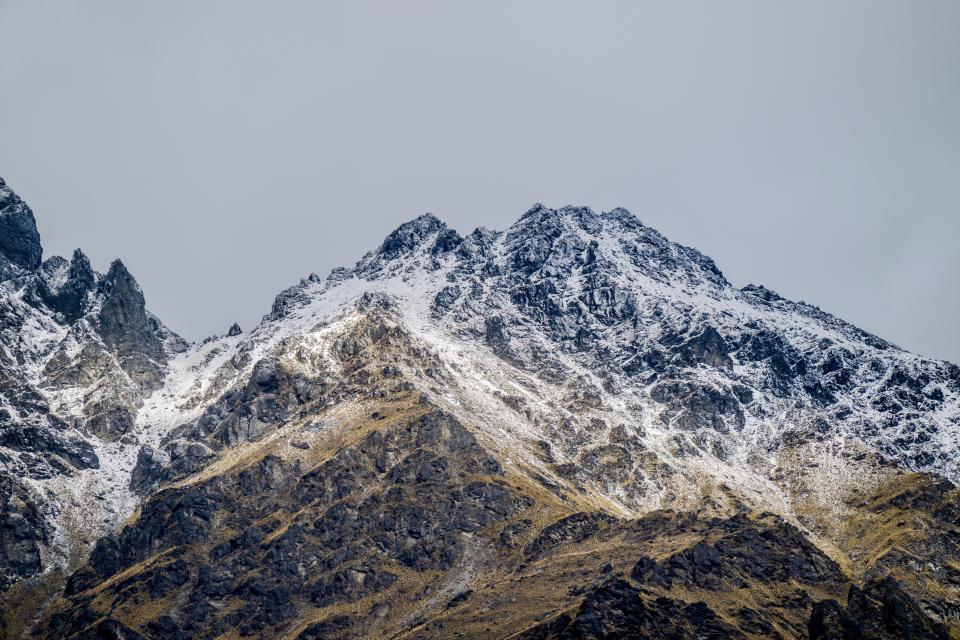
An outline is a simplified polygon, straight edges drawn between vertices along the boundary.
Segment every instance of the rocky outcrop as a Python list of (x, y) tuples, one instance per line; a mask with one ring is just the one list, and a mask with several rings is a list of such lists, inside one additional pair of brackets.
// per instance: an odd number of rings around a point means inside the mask
[(0, 594), (7, 590), (16, 580), (39, 573), (42, 569), (41, 544), (48, 542), (52, 531), (40, 512), (34, 496), (26, 485), (9, 476), (0, 475)]
[(640, 584), (652, 584), (670, 589), (676, 587), (695, 587), (712, 590), (746, 588), (759, 582), (787, 585), (792, 581), (807, 585), (842, 583), (846, 579), (837, 564), (804, 537), (799, 530), (778, 518), (771, 518), (761, 524), (739, 515), (711, 525), (711, 537), (660, 561), (641, 557), (630, 576)]
[(702, 602), (687, 604), (666, 597), (644, 598), (639, 590), (622, 579), (612, 579), (590, 590), (583, 602), (574, 612), (563, 614), (557, 618), (526, 631), (517, 637), (526, 640), (563, 640), (632, 638), (647, 640), (696, 638), (730, 639), (746, 637), (725, 622), (708, 606)]
[(0, 178), (0, 281), (38, 268), (41, 264), (42, 248), (34, 216), (29, 206), (10, 189), (2, 178)]
[(103, 299), (97, 319), (97, 329), (107, 347), (117, 358), (121, 367), (135, 382), (145, 389), (154, 389), (160, 384), (162, 377), (161, 367), (165, 360), (164, 345), (161, 337), (162, 326), (146, 309), (144, 296), (139, 286), (121, 261), (115, 260), (100, 284), (100, 293)]
[(437, 252), (450, 251), (458, 245), (460, 238), (456, 232), (447, 228), (445, 224), (433, 215), (428, 213), (420, 216), (409, 222), (402, 225), (388, 235), (377, 251), (378, 255), (386, 260), (392, 260), (415, 249), (426, 239), (436, 235), (432, 251)]
[(71, 323), (81, 318), (89, 309), (89, 305), (97, 285), (97, 277), (88, 259), (81, 250), (76, 249), (69, 263), (59, 256), (54, 256), (43, 263), (41, 272), (36, 284), (36, 296), (55, 312), (61, 314), (67, 323)]
[(136, 464), (131, 473), (129, 487), (131, 491), (140, 496), (150, 495), (166, 477), (165, 469), (170, 463), (170, 455), (144, 444), (138, 452)]
[(551, 550), (563, 544), (579, 543), (614, 523), (616, 519), (607, 514), (600, 512), (594, 513), (576, 513), (548, 526), (531, 542), (524, 549), (525, 556), (529, 559), (534, 559), (544, 556)]
[(42, 479), (54, 474), (70, 474), (70, 468), (78, 470), (99, 468), (99, 459), (90, 443), (82, 439), (38, 426), (30, 425), (19, 425), (10, 422), (0, 423), (0, 446), (19, 452), (20, 459), (25, 461), (29, 460), (37, 462), (27, 465), (27, 475), (36, 479)]
[(817, 603), (812, 612), (808, 627), (810, 640), (891, 640), (903, 638), (922, 640), (945, 640), (952, 637), (948, 627), (931, 619), (911, 596), (905, 592), (897, 581), (891, 578), (870, 581), (862, 588), (851, 585), (845, 608), (834, 600), (827, 600)]

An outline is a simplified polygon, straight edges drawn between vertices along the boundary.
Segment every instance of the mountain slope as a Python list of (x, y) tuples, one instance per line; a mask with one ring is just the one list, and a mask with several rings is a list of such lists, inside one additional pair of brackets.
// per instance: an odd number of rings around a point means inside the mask
[[(107, 498), (108, 493), (121, 503), (128, 492), (120, 489), (129, 472), (118, 458), (138, 438), (131, 430), (144, 398), (162, 385), (168, 359), (188, 346), (145, 309), (143, 295), (131, 274), (118, 259), (104, 275), (94, 271), (85, 255), (78, 249), (70, 261), (57, 256), (41, 262), (42, 249), (31, 209), (0, 179), (0, 480), (5, 486), (4, 526), (0, 538), (0, 593), (14, 581), (54, 567), (65, 569), (87, 551), (74, 544), (76, 537), (85, 545), (119, 524), (123, 517)], [(95, 495), (103, 505), (90, 504)]]
[[(87, 277), (82, 258), (24, 268), (2, 285), (6, 316), (25, 318), (14, 333), (0, 333), (6, 349), (22, 345), (12, 365), (30, 385), (9, 403), (18, 407), (10, 429), (45, 420), (45, 431), (82, 437), (102, 467), (69, 472), (93, 481), (74, 496), (102, 495), (99, 507), (68, 510), (38, 495), (62, 492), (64, 475), (16, 480), (25, 514), (49, 524), (27, 528), (38, 551), (60, 534), (70, 575), (61, 598), (54, 563), (35, 562), (7, 575), (36, 576), (11, 588), (6, 625), (11, 635), (33, 624), (42, 637), (512, 637), (696, 637), (947, 637), (960, 616), (957, 498), (960, 367), (915, 356), (806, 304), (790, 302), (762, 287), (733, 288), (709, 258), (667, 240), (622, 209), (598, 214), (582, 207), (553, 210), (537, 204), (505, 232), (476, 231), (464, 238), (429, 214), (401, 226), (352, 268), (305, 280), (278, 295), (269, 314), (248, 335), (236, 330), (188, 348), (144, 310), (142, 294), (122, 267)], [(50, 289), (35, 301), (26, 291)]]

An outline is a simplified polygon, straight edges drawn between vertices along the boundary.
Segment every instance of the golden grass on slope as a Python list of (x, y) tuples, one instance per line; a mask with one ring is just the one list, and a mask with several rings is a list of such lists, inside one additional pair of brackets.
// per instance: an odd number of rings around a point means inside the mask
[[(445, 637), (486, 638), (508, 638), (565, 612), (573, 612), (582, 602), (582, 590), (613, 576), (628, 577), (637, 559), (643, 555), (664, 559), (683, 550), (704, 539), (705, 533), (679, 530), (639, 542), (637, 538), (616, 525), (577, 543), (562, 545), (549, 554), (524, 565), (515, 564), (485, 573), (474, 582), (473, 591), (462, 605), (438, 612), (416, 627), (399, 633), (397, 637), (406, 640)], [(684, 602), (705, 602), (721, 617), (731, 624), (736, 622), (736, 612), (744, 606), (762, 611), (796, 593), (800, 586), (793, 584), (775, 585), (756, 583), (747, 588), (717, 591), (679, 586), (669, 589), (644, 585), (643, 591), (651, 600), (661, 595)], [(843, 597), (846, 585), (836, 585), (836, 588), (802, 588), (816, 599)], [(772, 619), (775, 628), (788, 638), (794, 633), (790, 628)], [(805, 623), (803, 611), (791, 624)]]
[(59, 570), (52, 570), (42, 575), (15, 583), (4, 594), (0, 595), (0, 615), (3, 619), (0, 625), (0, 637), (12, 639), (26, 637), (29, 632), (30, 625), (56, 603), (65, 583), (65, 576)]

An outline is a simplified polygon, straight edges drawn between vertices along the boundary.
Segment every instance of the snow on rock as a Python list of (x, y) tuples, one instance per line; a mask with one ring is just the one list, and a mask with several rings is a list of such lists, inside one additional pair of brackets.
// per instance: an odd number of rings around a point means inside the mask
[[(554, 210), (537, 204), (504, 232), (479, 229), (464, 237), (429, 213), (401, 226), (351, 268), (335, 269), (326, 280), (313, 275), (279, 294), (262, 323), (245, 333), (237, 329), (189, 347), (144, 309), (142, 293), (121, 264), (105, 276), (93, 274), (81, 252), (0, 284), (0, 364), (7, 381), (0, 390), (0, 437), (31, 426), (56, 435), (48, 452), (22, 451), (0, 439), (0, 470), (20, 478), (44, 506), (53, 530), (44, 549), (73, 549), (120, 525), (138, 505), (137, 487), (151, 486), (143, 464), (162, 466), (191, 448), (206, 462), (231, 442), (210, 443), (202, 421), (229, 394), (239, 394), (277, 362), (307, 380), (337, 372), (333, 350), (353, 326), (374, 315), (401, 329), (425, 357), (421, 369), (406, 372), (431, 400), (457, 416), (510, 465), (548, 485), (575, 488), (606, 510), (632, 515), (661, 507), (693, 507), (707, 495), (714, 501), (746, 501), (794, 519), (798, 505), (811, 503), (842, 511), (842, 488), (873, 483), (894, 466), (960, 477), (960, 367), (915, 356), (807, 304), (788, 301), (762, 286), (732, 287), (709, 257), (670, 241), (625, 210), (596, 213), (580, 206)], [(64, 567), (72, 552), (51, 553)], [(118, 319), (134, 317), (135, 327), (117, 326)], [(805, 471), (812, 464), (824, 471), (815, 478)]]

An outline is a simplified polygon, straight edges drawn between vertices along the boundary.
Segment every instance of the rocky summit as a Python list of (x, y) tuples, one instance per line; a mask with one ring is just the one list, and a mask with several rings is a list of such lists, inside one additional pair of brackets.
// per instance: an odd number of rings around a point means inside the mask
[(626, 211), (535, 205), (505, 232), (479, 229), (464, 237), (429, 213), (399, 227), (354, 266), (307, 278), (279, 294), (259, 325), (188, 344), (147, 310), (144, 293), (120, 260), (98, 274), (83, 253), (45, 259), (31, 209), (0, 180), (0, 638), (263, 639), (429, 638), (530, 639), (677, 638), (946, 639), (960, 637), (960, 416), (960, 366), (911, 354), (806, 303), (789, 301), (764, 286), (733, 287), (709, 257), (665, 238)]

